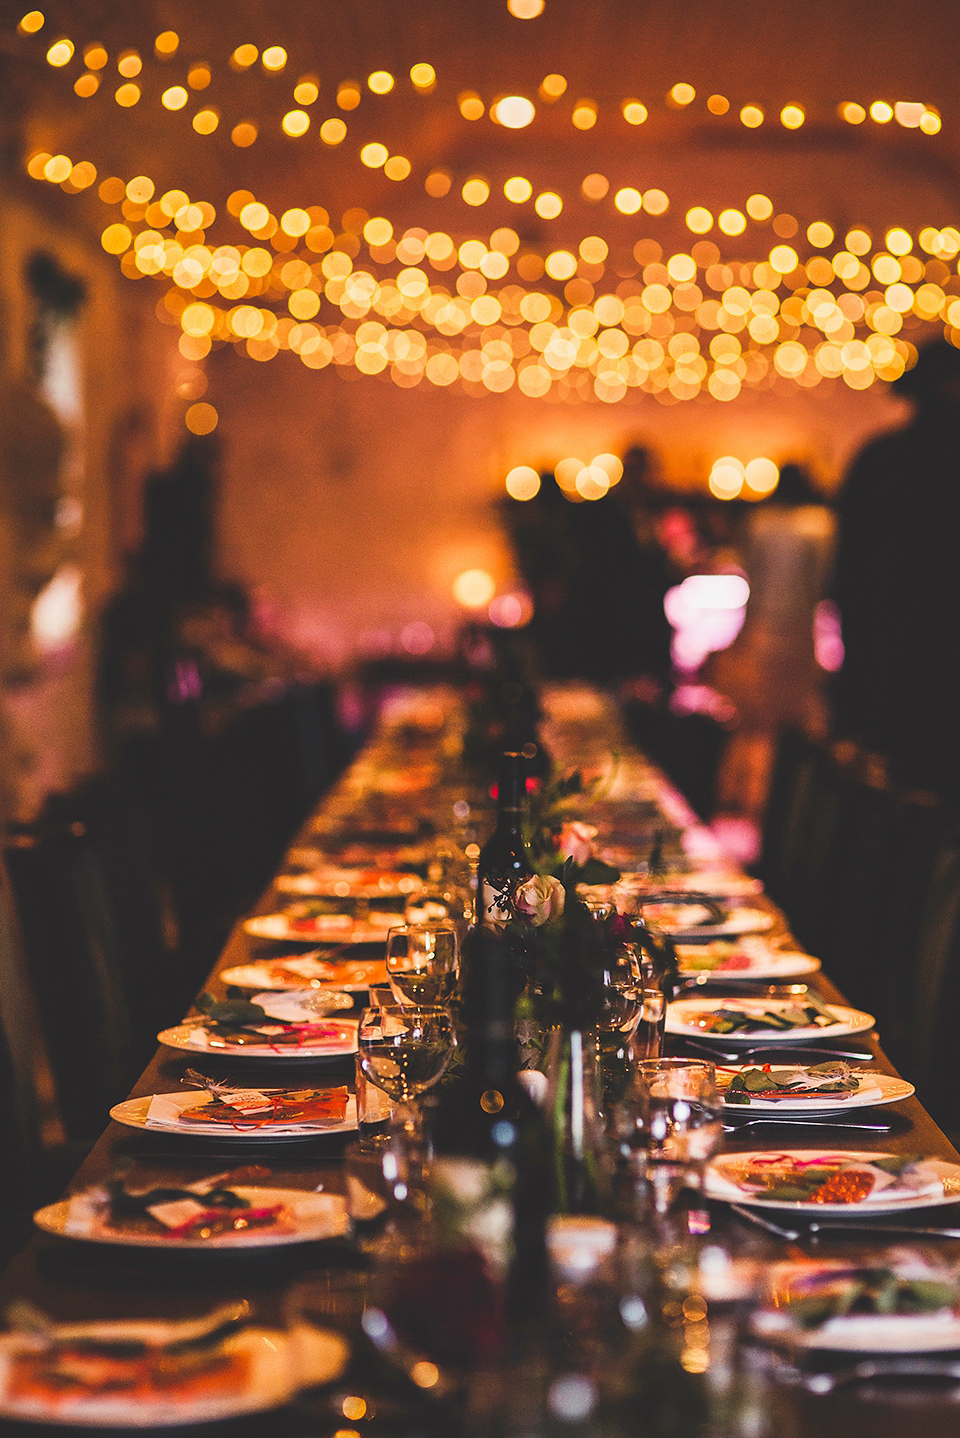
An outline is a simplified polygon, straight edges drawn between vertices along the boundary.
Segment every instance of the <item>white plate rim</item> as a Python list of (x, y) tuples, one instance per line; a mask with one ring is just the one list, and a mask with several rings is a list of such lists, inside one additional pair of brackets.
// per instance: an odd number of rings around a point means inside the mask
[(860, 1217), (910, 1211), (923, 1208), (955, 1205), (960, 1199), (960, 1165), (934, 1156), (924, 1160), (936, 1169), (938, 1176), (956, 1186), (952, 1193), (918, 1195), (897, 1200), (850, 1204), (775, 1202), (745, 1193), (732, 1194), (719, 1190), (712, 1182), (714, 1164), (723, 1159), (741, 1159), (769, 1158), (772, 1152), (788, 1157), (842, 1156), (844, 1160), (869, 1163), (879, 1158), (897, 1156), (884, 1151), (847, 1150), (838, 1148), (822, 1148), (801, 1149), (785, 1147), (781, 1149), (750, 1150), (722, 1153), (708, 1162), (704, 1175), (704, 1192), (707, 1197), (727, 1203), (735, 1203), (765, 1211), (837, 1217)]
[[(342, 1205), (344, 1222), (340, 1233), (319, 1232), (319, 1212), (313, 1230), (300, 1224), (300, 1214), (291, 1215), (297, 1225), (292, 1233), (272, 1232), (268, 1229), (252, 1229), (242, 1233), (228, 1233), (205, 1239), (174, 1238), (160, 1234), (96, 1230), (88, 1232), (69, 1231), (65, 1228), (70, 1200), (65, 1199), (43, 1206), (34, 1213), (33, 1221), (42, 1231), (60, 1238), (106, 1245), (180, 1251), (241, 1251), (251, 1248), (276, 1247), (323, 1240), (340, 1236), (348, 1231), (349, 1221), (346, 1199), (339, 1195), (303, 1190), (237, 1185), (232, 1190), (252, 1201), (259, 1197), (262, 1206), (295, 1201), (306, 1209), (310, 1207), (309, 1200), (319, 1200), (318, 1209), (331, 1207), (330, 1200), (339, 1200)], [(199, 1202), (204, 1195), (197, 1195)]]
[[(225, 1346), (265, 1346), (276, 1355), (279, 1344), (296, 1347), (298, 1352), (281, 1355), (275, 1373), (257, 1373), (255, 1363), (252, 1378), (245, 1391), (232, 1394), (199, 1396), (175, 1409), (168, 1398), (155, 1401), (151, 1406), (93, 1399), (85, 1406), (72, 1404), (68, 1409), (11, 1401), (0, 1388), (0, 1418), (67, 1427), (92, 1429), (181, 1427), (201, 1423), (211, 1423), (250, 1413), (267, 1412), (290, 1401), (301, 1385), (294, 1375), (306, 1365), (309, 1385), (336, 1380), (345, 1368), (349, 1350), (345, 1340), (337, 1333), (301, 1325), (289, 1332), (260, 1325), (245, 1328), (225, 1341)], [(17, 1334), (0, 1333), (0, 1355), (14, 1346)], [(104, 1329), (104, 1323), (70, 1325), (78, 1330), (89, 1328), (92, 1333)], [(111, 1322), (110, 1328), (116, 1330), (118, 1322)]]
[[(110, 1118), (119, 1123), (143, 1132), (164, 1136), (186, 1136), (232, 1143), (299, 1142), (355, 1131), (358, 1127), (355, 1093), (348, 1093), (345, 1122), (325, 1128), (308, 1128), (295, 1132), (272, 1130), (268, 1128), (235, 1128), (227, 1124), (192, 1125), (188, 1124), (147, 1125), (146, 1114), (154, 1094), (144, 1095), (122, 1101), (110, 1109)], [(203, 1099), (203, 1091), (198, 1090), (190, 1094), (182, 1094), (172, 1091), (165, 1096)]]
[[(368, 960), (346, 961), (350, 965), (372, 966), (379, 963), (383, 971), (382, 976), (362, 981), (343, 981), (338, 979), (322, 980), (301, 979), (298, 983), (294, 981), (279, 983), (267, 971), (265, 966), (282, 961), (282, 957), (278, 959), (252, 960), (245, 964), (234, 965), (220, 972), (218, 979), (227, 986), (274, 993), (303, 991), (322, 992), (326, 990), (338, 990), (347, 993), (367, 992), (372, 985), (387, 984), (385, 961), (372, 959)], [(262, 964), (262, 969), (251, 982), (238, 976), (254, 969), (259, 969)]]
[[(357, 938), (357, 927), (326, 935), (317, 932), (307, 933), (292, 928), (282, 912), (251, 916), (242, 922), (244, 933), (256, 938), (284, 942), (303, 943), (311, 947), (321, 944), (333, 947), (355, 947), (385, 943), (389, 926), (367, 926), (367, 931)], [(398, 925), (403, 923), (403, 916), (399, 914), (395, 918)]]
[(780, 964), (759, 962), (746, 968), (730, 969), (685, 969), (681, 963), (678, 971), (681, 978), (703, 978), (704, 986), (719, 983), (736, 983), (745, 979), (767, 979), (792, 978), (817, 972), (821, 969), (821, 959), (798, 951), (774, 951), (770, 955), (771, 960), (780, 952), (786, 961)]
[(795, 1043), (802, 1046), (812, 1039), (824, 1041), (866, 1032), (875, 1028), (875, 1018), (870, 1014), (841, 1005), (828, 1003), (824, 1006), (838, 1017), (838, 1023), (828, 1027), (809, 1026), (786, 1031), (774, 1030), (758, 1030), (751, 1033), (714, 1034), (685, 1023), (675, 1015), (680, 1006), (693, 1004), (697, 1007), (734, 1007), (740, 1004), (764, 1004), (768, 1007), (788, 1000), (731, 998), (705, 996), (700, 998), (674, 1000), (668, 1005), (665, 1031), (675, 1036), (694, 1037), (699, 1041), (735, 1047), (778, 1047), (783, 1044)]
[(212, 1057), (242, 1060), (251, 1059), (264, 1059), (272, 1062), (317, 1063), (331, 1062), (355, 1055), (357, 1051), (357, 1035), (359, 1020), (341, 1019), (337, 1021), (356, 1027), (352, 1044), (332, 1049), (318, 1050), (293, 1046), (275, 1049), (267, 1045), (249, 1045), (222, 1048), (206, 1044), (203, 1048), (188, 1042), (189, 1036), (203, 1026), (201, 1020), (187, 1021), (158, 1032), (157, 1040), (163, 1046), (180, 1052)]
[[(770, 931), (777, 922), (777, 916), (767, 910), (745, 908), (741, 910), (735, 909), (720, 923), (711, 925), (707, 924), (686, 928), (657, 924), (655, 919), (650, 923), (677, 942), (694, 942), (699, 939), (710, 940), (728, 937), (732, 938)], [(739, 922), (734, 917), (739, 911), (743, 916), (743, 920)], [(748, 914), (753, 916), (749, 921), (743, 922)]]
[[(731, 1115), (757, 1113), (768, 1115), (779, 1113), (820, 1115), (844, 1113), (852, 1109), (870, 1108), (903, 1101), (914, 1094), (916, 1087), (898, 1076), (881, 1072), (867, 1071), (870, 1077), (876, 1080), (883, 1090), (885, 1085), (899, 1086), (899, 1091), (884, 1092), (878, 1098), (860, 1097), (855, 1093), (842, 1102), (824, 1103), (819, 1104), (814, 1100), (785, 1099), (774, 1102), (752, 1098), (749, 1104), (728, 1104), (724, 1098), (724, 1110)], [(736, 1065), (724, 1064), (716, 1066), (725, 1070), (733, 1068), (744, 1070), (758, 1066), (754, 1064)], [(776, 1068), (789, 1066), (771, 1065)]]

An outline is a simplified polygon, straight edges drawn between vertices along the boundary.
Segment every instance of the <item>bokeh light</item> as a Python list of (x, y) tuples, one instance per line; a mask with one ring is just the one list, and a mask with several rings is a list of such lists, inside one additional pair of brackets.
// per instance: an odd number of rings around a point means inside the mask
[(509, 495), (514, 499), (520, 501), (528, 501), (534, 498), (539, 491), (541, 486), (540, 477), (536, 470), (529, 466), (515, 466), (508, 473), (505, 480), (505, 487)]
[(496, 591), (496, 584), (491, 574), (482, 568), (470, 568), (457, 575), (452, 587), (453, 598), (462, 606), (471, 609), (484, 608), (489, 604)]

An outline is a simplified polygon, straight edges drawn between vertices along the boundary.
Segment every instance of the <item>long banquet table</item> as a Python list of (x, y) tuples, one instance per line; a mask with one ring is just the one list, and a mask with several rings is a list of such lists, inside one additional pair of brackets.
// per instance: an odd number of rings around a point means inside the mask
[[(322, 1286), (326, 1277), (356, 1261), (348, 1243), (338, 1242), (243, 1253), (160, 1253), (57, 1239), (37, 1234), (0, 1280), (0, 1308), (25, 1297), (57, 1320), (202, 1315), (224, 1300), (247, 1299), (265, 1321), (281, 1323), (288, 1312), (291, 1286), (311, 1279)], [(419, 813), (437, 765), (455, 774), (459, 740), (456, 703), (443, 694), (411, 696), (388, 713), (380, 733), (320, 808), (299, 840), (319, 846), (376, 790), (377, 813)], [(72, 1182), (72, 1192), (101, 1182), (125, 1162), (137, 1187), (193, 1182), (239, 1162), (268, 1165), (271, 1185), (338, 1192), (343, 1188), (342, 1140), (334, 1135), (240, 1151), (148, 1132), (135, 1132), (111, 1122)], [(921, 1424), (926, 1438), (955, 1433), (960, 1425), (960, 1392), (899, 1379), (896, 1384), (844, 1390), (819, 1397), (798, 1389), (777, 1392), (774, 1423), (781, 1432), (830, 1438), (854, 1428), (875, 1438), (901, 1434), (907, 1424)], [(559, 762), (604, 766), (612, 746), (622, 749), (612, 795), (652, 795), (695, 852), (711, 842), (677, 794), (641, 758), (623, 746), (610, 705), (588, 691), (562, 690), (548, 698), (545, 741)], [(896, 1116), (897, 1130), (887, 1135), (856, 1134), (852, 1148), (960, 1158), (915, 1097), (878, 1112)], [(792, 1247), (714, 1204), (712, 1229), (731, 1250), (771, 1260), (800, 1252), (845, 1255), (863, 1251), (854, 1239)], [(198, 1067), (213, 1075), (264, 1082), (264, 1071), (232, 1058), (185, 1057), (161, 1048), (132, 1092), (135, 1096), (177, 1090), (187, 1066)], [(337, 1427), (295, 1407), (278, 1413), (236, 1420), (214, 1431), (251, 1435), (333, 1433)], [(277, 950), (278, 946), (249, 937), (238, 923), (211, 977), (210, 987), (223, 992), (216, 975), (224, 969)], [(346, 1066), (323, 1064), (322, 1076), (352, 1083), (352, 1059)], [(816, 974), (809, 980), (826, 1000), (841, 998), (827, 976)], [(874, 1033), (868, 1039), (877, 1069), (894, 1073)], [(941, 1240), (936, 1251), (960, 1263), (960, 1244)], [(276, 910), (281, 896), (271, 887), (256, 912)], [(957, 1208), (934, 1209), (936, 1222), (957, 1223)], [(793, 1147), (817, 1147), (815, 1137), (790, 1141)], [(741, 1147), (763, 1147), (763, 1139), (740, 1139)], [(476, 794), (466, 825), (476, 822)], [(448, 805), (452, 791), (447, 788), (438, 802)], [(382, 1432), (367, 1422), (359, 1431)]]

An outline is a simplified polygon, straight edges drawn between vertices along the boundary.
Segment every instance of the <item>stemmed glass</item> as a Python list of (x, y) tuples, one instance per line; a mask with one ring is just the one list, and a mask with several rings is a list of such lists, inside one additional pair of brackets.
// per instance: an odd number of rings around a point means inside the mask
[(455, 1029), (450, 1011), (442, 1006), (385, 1005), (381, 1007), (365, 1009), (361, 1015), (358, 1038), (358, 1062), (364, 1077), (402, 1107), (402, 1126), (413, 1154), (419, 1156), (424, 1150), (423, 1119), (419, 1098), (439, 1080), (448, 1067), (456, 1047)]
[(616, 1109), (615, 1130), (621, 1153), (628, 1159), (636, 1177), (647, 1181), (656, 1214), (667, 1215), (683, 1188), (701, 1188), (705, 1166), (722, 1141), (722, 1104), (717, 1087), (715, 1069), (712, 1063), (678, 1058), (642, 1060), (637, 1066), (630, 1088)]
[(456, 927), (451, 921), (427, 924), (406, 924), (388, 930), (386, 946), (386, 963), (388, 978), (397, 1005), (441, 1005), (454, 996), (459, 975), (459, 935)]

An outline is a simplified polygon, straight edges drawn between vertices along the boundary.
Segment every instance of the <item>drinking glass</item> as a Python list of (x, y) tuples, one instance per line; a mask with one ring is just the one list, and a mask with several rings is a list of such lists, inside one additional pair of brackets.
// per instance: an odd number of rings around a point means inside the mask
[(444, 1003), (454, 996), (459, 975), (459, 935), (452, 921), (426, 924), (408, 924), (389, 929), (386, 944), (386, 961), (387, 973), (394, 999), (398, 1005), (430, 1006)]
[(714, 1066), (708, 1062), (675, 1058), (642, 1060), (637, 1066), (631, 1085), (616, 1110), (615, 1130), (622, 1155), (627, 1158), (636, 1178), (646, 1181), (656, 1214), (667, 1215), (683, 1188), (701, 1189), (705, 1165), (722, 1141), (722, 1104), (717, 1087)]
[(419, 1098), (443, 1076), (456, 1047), (455, 1031), (450, 1011), (442, 1006), (387, 1005), (382, 1007), (365, 1009), (361, 1015), (358, 1039), (358, 1062), (364, 1078), (404, 1108), (400, 1116), (412, 1154), (417, 1157), (423, 1152), (423, 1119)]

